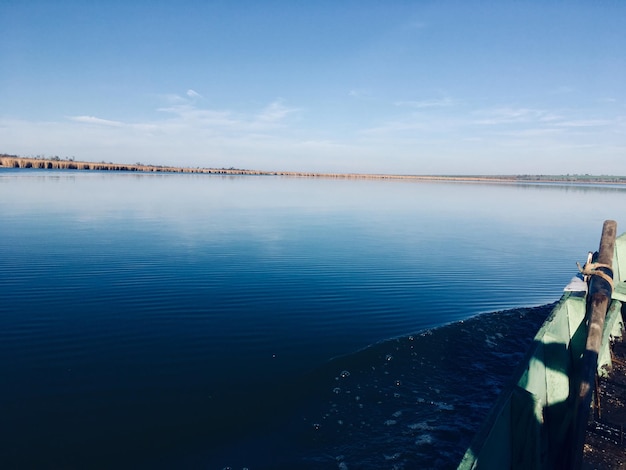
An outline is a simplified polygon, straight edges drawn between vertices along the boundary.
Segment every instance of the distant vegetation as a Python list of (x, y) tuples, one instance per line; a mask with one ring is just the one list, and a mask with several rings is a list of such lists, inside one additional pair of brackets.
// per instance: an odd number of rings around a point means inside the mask
[(163, 166), (138, 163), (132, 164), (121, 164), (109, 162), (91, 162), (75, 161), (74, 157), (61, 158), (57, 156), (48, 157), (41, 155), (33, 157), (22, 157), (14, 155), (0, 154), (0, 167), (13, 168), (58, 169), (83, 170), (156, 172), (183, 173), (224, 174), (235, 175), (257, 175), (307, 177), (393, 179), (439, 181), (529, 182), (538, 183), (544, 182), (561, 183), (599, 183), (626, 184), (626, 176), (596, 175), (585, 174), (549, 175), (403, 175), (379, 174), (335, 173), (265, 171), (231, 168), (200, 168)]
[(568, 174), (566, 175), (517, 175), (515, 180), (522, 181), (531, 181), (566, 182), (611, 183), (626, 183), (626, 176), (599, 175), (581, 174)]

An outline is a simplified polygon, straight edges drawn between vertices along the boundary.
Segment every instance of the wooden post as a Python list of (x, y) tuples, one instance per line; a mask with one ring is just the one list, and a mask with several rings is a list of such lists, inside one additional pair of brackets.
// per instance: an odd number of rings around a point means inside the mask
[[(594, 390), (595, 378), (605, 319), (612, 293), (612, 284), (604, 276), (592, 274), (589, 286), (589, 294), (587, 308), (588, 331), (585, 350), (583, 354), (581, 366), (581, 379), (576, 403), (573, 440), (574, 448), (573, 464), (571, 468), (580, 469), (582, 464), (583, 449), (591, 401)], [(598, 265), (595, 270), (600, 271), (612, 279), (613, 275), (612, 269), (605, 266), (612, 266), (617, 226), (616, 221), (608, 220), (604, 222), (598, 255), (595, 261)]]

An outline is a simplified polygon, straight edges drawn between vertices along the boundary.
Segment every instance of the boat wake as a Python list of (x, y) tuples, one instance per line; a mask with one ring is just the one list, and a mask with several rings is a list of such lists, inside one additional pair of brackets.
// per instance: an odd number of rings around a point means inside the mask
[(239, 451), (240, 456), (247, 455), (246, 460), (226, 467), (235, 468), (370, 469), (455, 468), (489, 410), (526, 353), (538, 329), (552, 309), (552, 305), (483, 314), (473, 318), (416, 334), (387, 340), (350, 355), (337, 358), (305, 377), (291, 388), (285, 407), (289, 410), (276, 428), (266, 430), (263, 437), (249, 442), (255, 450)]

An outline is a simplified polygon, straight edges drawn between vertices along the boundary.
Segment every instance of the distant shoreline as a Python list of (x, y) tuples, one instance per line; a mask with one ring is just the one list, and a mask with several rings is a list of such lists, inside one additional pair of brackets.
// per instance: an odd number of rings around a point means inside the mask
[(31, 158), (0, 154), (0, 168), (64, 169), (73, 170), (145, 172), (210, 174), (221, 175), (247, 175), (328, 178), (363, 179), (384, 179), (430, 181), (471, 182), (564, 183), (609, 184), (626, 184), (626, 176), (594, 175), (446, 175), (405, 175), (383, 174), (303, 172), (281, 171), (269, 171), (229, 168), (200, 168), (164, 166), (141, 164), (122, 164), (116, 163), (75, 161), (67, 159), (49, 158)]

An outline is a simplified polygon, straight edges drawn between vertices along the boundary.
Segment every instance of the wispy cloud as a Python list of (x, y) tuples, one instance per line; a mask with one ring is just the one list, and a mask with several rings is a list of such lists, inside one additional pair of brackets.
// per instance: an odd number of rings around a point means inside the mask
[(621, 118), (611, 119), (592, 118), (582, 119), (576, 110), (559, 109), (555, 110), (527, 107), (503, 106), (474, 110), (468, 110), (458, 106), (454, 107), (455, 113), (431, 113), (424, 110), (437, 105), (446, 106), (452, 100), (442, 99), (441, 102), (435, 100), (401, 103), (395, 104), (407, 107), (406, 113), (360, 131), (362, 137), (381, 142), (385, 139), (407, 139), (420, 146), (426, 143), (440, 140), (442, 136), (448, 136), (447, 141), (466, 142), (487, 142), (495, 146), (512, 146), (526, 149), (562, 140), (578, 141), (587, 132), (611, 132), (616, 135), (623, 126)]
[(124, 125), (123, 122), (110, 120), (99, 118), (92, 116), (73, 116), (68, 118), (76, 122), (103, 126), (116, 127), (120, 127)]
[(295, 112), (297, 110), (294, 108), (289, 108), (284, 105), (281, 100), (276, 100), (268, 105), (257, 117), (259, 121), (267, 123), (275, 123), (281, 121), (285, 118), (290, 114)]
[(157, 111), (172, 115), (172, 119), (162, 124), (170, 126), (177, 123), (181, 125), (196, 127), (212, 126), (223, 127), (230, 127), (235, 125), (240, 121), (229, 111), (202, 109), (190, 104), (177, 104), (173, 106), (158, 108)]
[(202, 108), (190, 103), (180, 104), (159, 108), (158, 111), (172, 115), (171, 119), (163, 124), (170, 126), (176, 125), (191, 128), (201, 128), (237, 132), (258, 132), (264, 130), (270, 130), (285, 120), (291, 114), (298, 110), (285, 106), (280, 99), (271, 103), (256, 113), (245, 113), (228, 110), (221, 110)]
[(455, 105), (454, 101), (449, 97), (444, 97), (444, 98), (425, 100), (420, 100), (398, 101), (394, 103), (395, 106), (402, 107), (407, 107), (419, 109), (428, 108), (447, 107)]
[(262, 137), (264, 133), (269, 133), (279, 129), (284, 129), (284, 123), (288, 116), (296, 112), (297, 108), (289, 107), (280, 99), (271, 102), (263, 108), (246, 112), (229, 110), (213, 109), (207, 107), (199, 106), (195, 98), (202, 96), (190, 88), (184, 95), (170, 94), (160, 95), (161, 100), (168, 104), (155, 110), (162, 115), (148, 121), (126, 122), (107, 119), (90, 115), (71, 116), (67, 119), (79, 125), (95, 128), (108, 129), (112, 132), (117, 132), (120, 137), (121, 132), (155, 136), (160, 135), (178, 136), (195, 134), (204, 138), (243, 138), (247, 136), (257, 139)]
[[(137, 119), (132, 116), (117, 120), (109, 119), (96, 110), (47, 122), (16, 121), (0, 117), (0, 141), (9, 143), (5, 151), (26, 154), (45, 152), (94, 160), (111, 160), (113, 154), (121, 161), (210, 166), (232, 166), (265, 169), (300, 169), (316, 168), (329, 171), (336, 167), (348, 172), (360, 167), (360, 171), (391, 171), (391, 160), (398, 162), (398, 171), (426, 171), (425, 162), (414, 163), (419, 156), (433, 155), (432, 171), (446, 167), (443, 155), (453, 155), (496, 160), (505, 149), (506, 155), (533, 156), (539, 169), (541, 155), (548, 159), (558, 154), (570, 155), (567, 145), (579, 148), (590, 143), (617, 162), (624, 145), (626, 118), (621, 107), (582, 109), (572, 107), (554, 108), (503, 102), (491, 107), (471, 108), (471, 101), (452, 98), (443, 90), (434, 90), (431, 98), (371, 104), (373, 112), (365, 112), (338, 132), (330, 121), (315, 127), (303, 127), (316, 121), (299, 119), (301, 109), (279, 98), (247, 108), (217, 107), (194, 90), (184, 88), (178, 94), (159, 94), (150, 118)], [(355, 97), (362, 96), (368, 91), (355, 89), (349, 93)], [(318, 110), (306, 110), (311, 117)]]
[(553, 122), (555, 122), (563, 119), (562, 115), (546, 111), (545, 113), (544, 113), (538, 118), (540, 122), (548, 123)]
[(560, 129), (552, 127), (548, 127), (546, 128), (532, 128), (516, 129), (505, 131), (495, 132), (491, 135), (499, 136), (514, 137), (540, 137), (554, 135), (561, 133)]
[(157, 95), (159, 99), (169, 104), (175, 104), (188, 103), (190, 100), (186, 97), (173, 93), (169, 93), (167, 94), (163, 94)]
[(384, 122), (379, 125), (364, 129), (360, 133), (363, 135), (376, 135), (381, 136), (387, 134), (391, 135), (399, 133), (415, 133), (416, 135), (433, 134), (441, 134), (464, 125), (463, 121), (457, 118), (445, 117), (439, 117), (437, 118), (419, 113), (414, 113), (410, 115)]
[(613, 123), (613, 121), (600, 119), (590, 120), (575, 120), (563, 121), (555, 123), (554, 125), (560, 127), (594, 127), (605, 126), (609, 125)]
[(187, 96), (191, 98), (202, 98), (202, 95), (192, 89), (188, 89), (186, 93)]
[(514, 123), (520, 123), (544, 120), (554, 120), (558, 118), (555, 114), (545, 110), (528, 108), (516, 108), (503, 107), (499, 108), (495, 108), (475, 111), (473, 114), (479, 118), (474, 120), (474, 124), (483, 125), (496, 125)]
[(493, 127), (514, 125), (521, 129), (543, 126), (543, 129), (588, 128), (592, 128), (607, 127), (618, 124), (619, 120), (607, 119), (579, 119), (576, 112), (570, 111), (562, 111), (558, 112), (541, 109), (525, 108), (502, 107), (493, 109), (476, 111), (473, 115), (480, 118), (472, 120), (474, 125), (489, 126)]
[(367, 89), (350, 89), (348, 93), (349, 96), (355, 98), (366, 98), (370, 96), (371, 96), (371, 91)]

